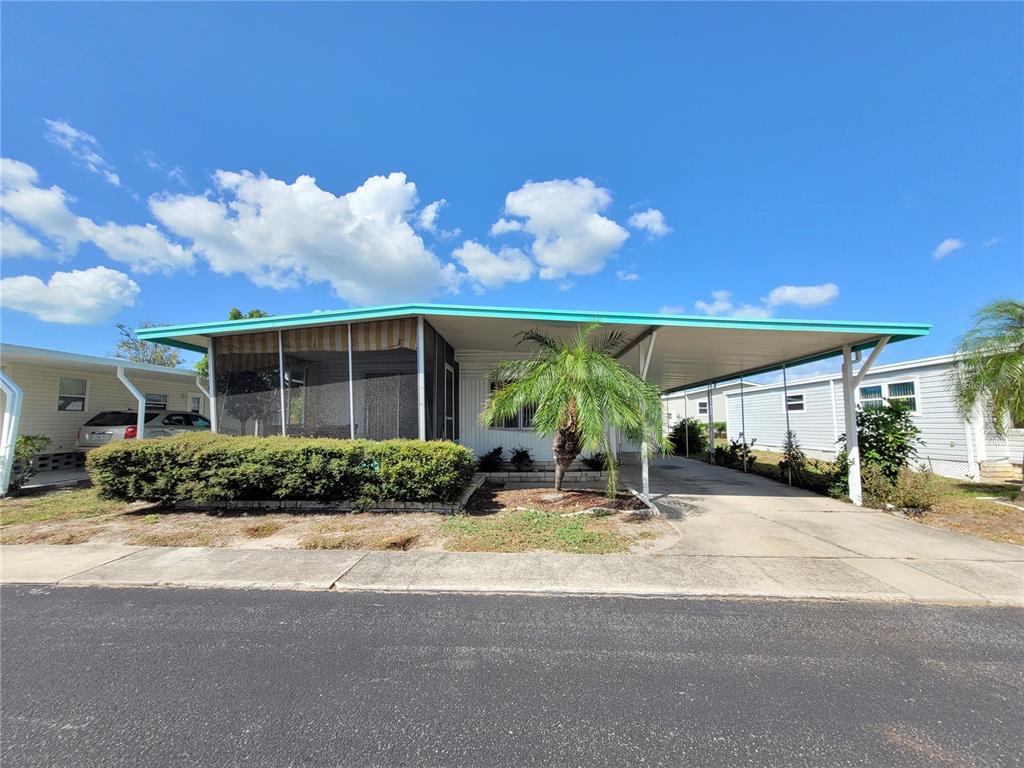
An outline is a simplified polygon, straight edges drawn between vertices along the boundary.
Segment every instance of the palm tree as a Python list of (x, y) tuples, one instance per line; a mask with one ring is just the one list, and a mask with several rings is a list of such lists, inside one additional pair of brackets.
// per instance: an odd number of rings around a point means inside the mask
[[(965, 418), (970, 418), (976, 407), (980, 404), (993, 431), (999, 436), (1004, 436), (1007, 424), (1024, 425), (1024, 301), (1003, 298), (986, 305), (976, 313), (973, 325), (960, 341), (957, 362), (952, 374), (952, 382), (959, 410)], [(1024, 476), (1022, 476), (1022, 494), (1024, 494)]]
[(671, 450), (662, 430), (662, 407), (659, 390), (613, 356), (630, 341), (624, 334), (614, 333), (591, 339), (599, 324), (588, 324), (580, 328), (574, 337), (567, 339), (555, 338), (535, 329), (519, 334), (519, 343), (531, 344), (536, 351), (529, 359), (500, 362), (491, 373), (491, 380), (499, 385), (491, 395), (481, 416), (483, 425), (499, 424), (525, 410), (533, 413), (531, 426), (542, 435), (553, 436), (553, 451), (556, 463), (555, 488), (561, 490), (564, 473), (583, 450), (602, 451), (607, 455), (609, 474), (608, 494), (614, 495), (616, 486), (616, 460), (608, 435), (608, 427), (614, 427), (636, 444), (644, 443), (665, 453)]

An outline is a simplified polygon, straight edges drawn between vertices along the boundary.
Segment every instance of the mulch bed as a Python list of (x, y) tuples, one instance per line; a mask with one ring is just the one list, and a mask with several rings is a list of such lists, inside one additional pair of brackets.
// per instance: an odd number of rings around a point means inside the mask
[(506, 489), (486, 483), (468, 499), (465, 509), (468, 513), (477, 513), (492, 512), (507, 509), (531, 509), (556, 512), (572, 512), (581, 511), (597, 507), (624, 511), (647, 510), (644, 504), (632, 494), (619, 492), (614, 500), (608, 498), (605, 492), (594, 490), (567, 490), (557, 491), (552, 488)]

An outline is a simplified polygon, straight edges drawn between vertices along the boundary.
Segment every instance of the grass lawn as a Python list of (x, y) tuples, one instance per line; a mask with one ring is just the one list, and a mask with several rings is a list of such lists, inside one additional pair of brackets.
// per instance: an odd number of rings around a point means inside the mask
[[(1024, 545), (1024, 508), (1007, 506), (981, 497), (995, 497), (1004, 501), (1012, 501), (1020, 491), (1020, 483), (978, 483), (935, 476), (934, 481), (940, 493), (940, 499), (932, 509), (913, 519), (926, 524), (973, 535), (990, 540)], [(781, 454), (764, 451), (752, 451), (758, 465), (777, 465), (782, 458)], [(813, 459), (808, 462), (808, 472), (816, 473)], [(823, 468), (827, 462), (818, 462)]]
[[(0, 500), (0, 543), (43, 543), (47, 544), (114, 543), (147, 546), (204, 546), (208, 547), (510, 552), (541, 550), (595, 554), (617, 552), (648, 551), (675, 540), (675, 531), (662, 519), (638, 514), (628, 498), (621, 501), (623, 509), (600, 516), (561, 517), (562, 509), (540, 509), (511, 508), (511, 500), (522, 501), (523, 495), (515, 492), (489, 493), (471, 514), (453, 517), (432, 513), (345, 513), (323, 514), (282, 513), (222, 514), (165, 509), (146, 503), (128, 505), (99, 499), (95, 489), (87, 488)], [(602, 499), (602, 494), (567, 493), (564, 504), (570, 512), (580, 507), (586, 497)]]

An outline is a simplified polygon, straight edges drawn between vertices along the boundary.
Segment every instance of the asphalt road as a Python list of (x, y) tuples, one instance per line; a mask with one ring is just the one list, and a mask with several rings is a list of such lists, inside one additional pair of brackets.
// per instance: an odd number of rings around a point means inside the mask
[(1019, 610), (878, 604), (548, 597), (4, 587), (0, 593), (0, 758), (5, 768), (20, 766), (583, 766), (944, 766), (1020, 765), (1024, 746), (1024, 635)]

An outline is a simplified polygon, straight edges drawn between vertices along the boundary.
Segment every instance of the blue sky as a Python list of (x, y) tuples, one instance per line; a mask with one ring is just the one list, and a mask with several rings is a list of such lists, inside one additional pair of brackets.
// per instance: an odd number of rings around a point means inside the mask
[(404, 5), (6, 4), (2, 8), (3, 340), (101, 355), (114, 348), (116, 322), (189, 322), (220, 318), (233, 306), (285, 313), (411, 299), (451, 303), (759, 315), (932, 322), (932, 336), (893, 347), (889, 361), (946, 353), (979, 305), (1000, 295), (1024, 296), (1022, 115), (1024, 6), (1017, 4), (423, 4)]

